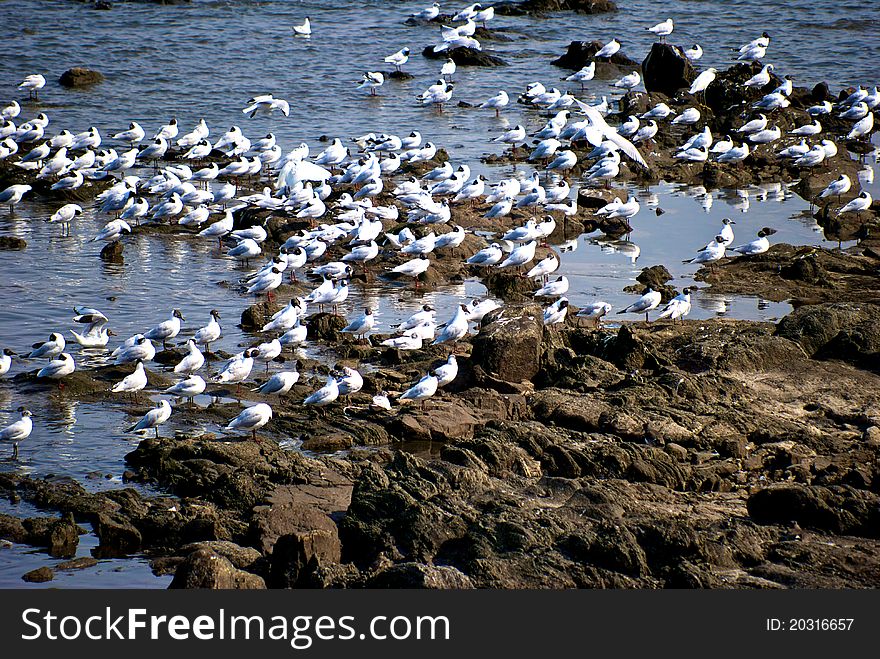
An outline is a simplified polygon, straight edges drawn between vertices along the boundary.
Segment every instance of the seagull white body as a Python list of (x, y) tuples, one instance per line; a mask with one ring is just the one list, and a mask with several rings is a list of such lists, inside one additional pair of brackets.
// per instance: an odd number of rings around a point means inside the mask
[(74, 359), (67, 353), (61, 353), (59, 357), (50, 361), (48, 365), (43, 368), (37, 373), (37, 377), (41, 378), (60, 379), (73, 373), (76, 367)]
[(755, 240), (749, 243), (728, 249), (737, 252), (743, 255), (755, 255), (763, 253), (769, 250), (770, 244), (763, 230), (758, 233), (758, 238)]
[(569, 290), (569, 282), (568, 278), (564, 276), (560, 276), (555, 280), (544, 285), (534, 293), (534, 297), (558, 297), (563, 295)]
[(236, 355), (228, 361), (214, 379), (215, 382), (222, 383), (240, 383), (248, 378), (253, 367), (254, 357), (257, 353), (257, 350), (247, 350)]
[(48, 341), (33, 345), (34, 349), (27, 357), (31, 359), (50, 359), (62, 354), (66, 344), (63, 335), (56, 333), (52, 333)]
[(254, 389), (251, 390), (266, 395), (276, 395), (280, 396), (288, 393), (295, 384), (299, 381), (300, 373), (295, 371), (283, 371), (273, 374), (265, 383)]
[(723, 258), (725, 254), (725, 242), (723, 236), (719, 235), (711, 242), (692, 259), (683, 261), (683, 263), (688, 263), (699, 264), (713, 262)]
[(431, 345), (437, 345), (449, 342), (456, 342), (468, 334), (468, 319), (467, 310), (464, 305), (459, 305), (453, 318), (449, 321), (441, 332), (433, 341)]
[(398, 400), (402, 402), (406, 400), (417, 401), (421, 401), (431, 397), (436, 393), (439, 385), (439, 380), (435, 375), (428, 374), (421, 378), (421, 380), (402, 394)]
[(145, 388), (148, 381), (145, 369), (142, 361), (138, 361), (134, 371), (125, 377), (111, 388), (111, 392), (116, 393), (135, 393)]
[(603, 301), (597, 301), (595, 302), (589, 303), (579, 310), (576, 315), (579, 318), (585, 318), (599, 322), (600, 322), (602, 317), (608, 314), (612, 309), (612, 305)]
[(312, 34), (310, 20), (307, 16), (302, 24), (298, 25), (292, 26), (294, 33), (299, 36), (303, 36), (307, 37)]
[(335, 375), (331, 374), (328, 378), (326, 384), (322, 387), (308, 396), (303, 402), (304, 405), (312, 405), (318, 407), (325, 406), (335, 401), (339, 396), (339, 384)]
[(151, 340), (147, 339), (142, 335), (137, 335), (128, 341), (132, 343), (123, 347), (115, 355), (115, 365), (135, 362), (140, 359), (146, 362), (152, 360), (155, 356), (156, 352), (155, 347)]
[(868, 191), (862, 191), (859, 196), (855, 198), (842, 207), (837, 213), (839, 215), (845, 213), (860, 213), (870, 208), (873, 202), (873, 198)]
[(204, 393), (207, 387), (205, 380), (197, 374), (194, 374), (176, 384), (171, 386), (164, 390), (165, 394), (188, 398), (193, 398)]
[(617, 312), (618, 314), (625, 313), (645, 313), (647, 318), (647, 313), (659, 306), (662, 298), (661, 293), (648, 288), (646, 292), (637, 300), (632, 304)]
[(546, 326), (550, 326), (555, 324), (564, 323), (567, 313), (569, 302), (566, 297), (561, 297), (543, 311), (543, 324)]
[(174, 372), (180, 374), (192, 374), (201, 369), (205, 362), (204, 356), (197, 346), (196, 342), (192, 338), (188, 342), (188, 353), (174, 368)]
[(848, 175), (842, 173), (839, 178), (833, 181), (820, 193), (819, 197), (824, 198), (830, 196), (840, 196), (847, 193), (851, 188), (852, 182)]
[(594, 55), (594, 59), (603, 58), (607, 58), (609, 59), (620, 50), (621, 44), (615, 39), (613, 39), (606, 44)]
[(181, 329), (182, 314), (178, 310), (174, 310), (169, 318), (143, 334), (146, 339), (165, 342), (169, 339), (175, 338), (179, 333)]
[(699, 74), (692, 84), (688, 92), (693, 95), (705, 91), (708, 86), (715, 80), (717, 72), (716, 68), (708, 68), (708, 69)]
[(457, 377), (459, 368), (456, 356), (454, 354), (450, 354), (446, 363), (439, 367), (434, 369), (434, 373), (438, 381), (438, 388), (443, 387), (451, 383)]
[(651, 32), (658, 36), (663, 37), (667, 36), (673, 32), (674, 28), (673, 20), (669, 18), (666, 20), (651, 27), (646, 28), (646, 30)]
[(156, 429), (156, 435), (158, 438), (158, 427), (166, 422), (170, 417), (172, 412), (172, 408), (169, 402), (163, 399), (159, 402), (159, 406), (148, 411), (137, 424), (129, 428), (127, 432), (136, 432), (142, 430), (147, 430), (152, 428)]
[(19, 410), (19, 419), (0, 430), (0, 441), (8, 441), (13, 443), (13, 460), (18, 456), (18, 444), (28, 438), (31, 434), (33, 429), (32, 416), (31, 412), (21, 407)]
[(682, 292), (675, 297), (668, 303), (657, 317), (657, 320), (669, 317), (672, 321), (682, 318), (690, 313), (691, 309), (691, 303), (690, 288), (685, 288)]
[(516, 267), (524, 265), (534, 259), (535, 252), (538, 242), (534, 240), (521, 245), (513, 249), (505, 260), (498, 264), (497, 268)]

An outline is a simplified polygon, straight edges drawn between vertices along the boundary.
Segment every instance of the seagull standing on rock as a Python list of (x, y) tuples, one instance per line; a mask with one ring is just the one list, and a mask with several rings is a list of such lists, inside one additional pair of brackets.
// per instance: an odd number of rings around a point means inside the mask
[(669, 18), (666, 20), (651, 27), (645, 28), (646, 30), (651, 32), (660, 37), (661, 43), (665, 42), (665, 37), (669, 35), (673, 32), (674, 28), (673, 20)]
[(645, 313), (646, 324), (649, 320), (649, 312), (658, 307), (661, 301), (662, 297), (660, 292), (647, 287), (642, 296), (632, 304), (617, 312), (618, 314), (629, 313)]

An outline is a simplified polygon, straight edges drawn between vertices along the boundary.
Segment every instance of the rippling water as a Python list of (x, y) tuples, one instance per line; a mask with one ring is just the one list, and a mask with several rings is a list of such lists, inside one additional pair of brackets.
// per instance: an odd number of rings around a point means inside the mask
[[(252, 138), (273, 131), (285, 151), (304, 140), (317, 152), (321, 135), (347, 137), (371, 131), (405, 134), (413, 130), (449, 150), (454, 163), (465, 162), (494, 180), (511, 174), (513, 168), (482, 166), (480, 156), (501, 151), (487, 141), (510, 123), (537, 130), (544, 120), (512, 104), (500, 119), (475, 108), (448, 107), (442, 112), (416, 105), (413, 98), (437, 77), (440, 62), (423, 58), (419, 51), (439, 38), (436, 26), (404, 26), (403, 19), (429, 2), (298, 2), (287, 0), (256, 2), (197, 1), (183, 6), (115, 3), (112, 11), (96, 11), (79, 2), (21, 0), (0, 3), (4, 38), (0, 43), (0, 102), (21, 96), (14, 87), (26, 73), (43, 72), (49, 80), (38, 107), (25, 104), (20, 120), (45, 110), (52, 120), (47, 133), (98, 126), (105, 137), (138, 120), (149, 133), (176, 115), (185, 131), (204, 116), (215, 138), (236, 123)], [(0, 252), (0, 346), (21, 350), (34, 341), (70, 327), (71, 307), (82, 303), (102, 309), (122, 337), (155, 325), (176, 305), (184, 310), (186, 335), (204, 324), (212, 307), (223, 314), (224, 337), (217, 347), (230, 351), (252, 340), (234, 327), (248, 299), (224, 286), (243, 275), (209, 243), (183, 237), (142, 236), (127, 240), (124, 265), (106, 265), (96, 257), (100, 247), (87, 242), (105, 221), (89, 208), (66, 239), (44, 221), (59, 205), (33, 199), (20, 205), (12, 221), (0, 210), (0, 234), (22, 236), (30, 244), (24, 252)], [(564, 71), (550, 65), (572, 40), (624, 40), (623, 52), (640, 61), (651, 44), (643, 28), (671, 15), (676, 21), (675, 43), (701, 43), (706, 51), (700, 65), (727, 67), (735, 47), (766, 30), (773, 36), (769, 60), (803, 86), (826, 80), (834, 90), (859, 83), (875, 85), (880, 44), (877, 19), (859, 21), (864, 2), (764, 3), (756, 0), (655, 2), (637, 0), (621, 3), (620, 13), (600, 16), (560, 13), (541, 19), (499, 17), (490, 25), (512, 39), (508, 42), (485, 41), (484, 46), (511, 64), (497, 69), (459, 68), (454, 99), (478, 103), (502, 88), (513, 94), (535, 79), (562, 88)], [(679, 264), (713, 236), (723, 216), (735, 217), (737, 236), (749, 241), (762, 225), (777, 227), (776, 241), (822, 245), (823, 236), (807, 212), (808, 204), (771, 180), (760, 188), (713, 191), (714, 205), (704, 211), (702, 191), (669, 183), (634, 191), (644, 203), (631, 237), (642, 253), (634, 263), (628, 246), (615, 250), (575, 235), (577, 250), (564, 255), (560, 272), (571, 278), (571, 303), (578, 305), (599, 295), (619, 308), (632, 298), (621, 291), (643, 267), (664, 262), (684, 286), (697, 268)], [(133, 440), (120, 432), (132, 420), (119, 408), (47, 395), (36, 402), (42, 414), (18, 464), (0, 463), (0, 470), (69, 475), (96, 489), (118, 481)], [(428, 300), (438, 306), (442, 321), (461, 297), (483, 293), (480, 282), (472, 281), (425, 294), (401, 287), (355, 285), (345, 311), (371, 303), (383, 325), (402, 319)], [(701, 294), (695, 297), (692, 318), (726, 317), (771, 319), (786, 313), (789, 307), (756, 299)], [(407, 44), (414, 52), (405, 69), (417, 77), (409, 82), (388, 81), (375, 99), (353, 88), (363, 70), (389, 70), (382, 58)], [(292, 116), (248, 119), (239, 112), (250, 95), (268, 93), (291, 100)], [(101, 70), (107, 81), (86, 90), (65, 90), (56, 81), (63, 70), (80, 64)], [(12, 385), (0, 382), (0, 425), (21, 401)], [(293, 38), (290, 26), (309, 15), (314, 33), (311, 39)], [(0, 568), (0, 585), (16, 583), (26, 561), (12, 570)], [(611, 95), (609, 83), (596, 81), (581, 98)], [(667, 212), (658, 217), (650, 210), (657, 205)]]

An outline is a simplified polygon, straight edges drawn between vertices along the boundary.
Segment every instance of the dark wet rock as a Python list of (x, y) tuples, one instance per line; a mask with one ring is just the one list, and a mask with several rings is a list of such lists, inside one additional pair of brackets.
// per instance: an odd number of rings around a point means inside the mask
[(470, 589), (475, 587), (469, 577), (456, 568), (447, 566), (432, 566), (415, 563), (406, 563), (391, 566), (373, 575), (365, 585), (369, 588), (407, 588), (430, 589)]
[(797, 247), (781, 243), (773, 246), (763, 254), (726, 259), (702, 268), (695, 275), (695, 279), (709, 283), (713, 293), (722, 293), (759, 296), (772, 301), (794, 300), (798, 304), (812, 304), (831, 301), (880, 302), (880, 287), (877, 283), (877, 260), (869, 255), (847, 254), (836, 251), (806, 247)]
[(128, 520), (115, 518), (106, 514), (98, 514), (95, 526), (95, 532), (100, 541), (99, 550), (102, 556), (122, 556), (139, 551), (142, 545), (142, 536), (139, 530), (131, 524)]
[(124, 246), (122, 242), (118, 241), (113, 241), (100, 250), (100, 258), (106, 262), (115, 263), (120, 263), (124, 262), (124, 255), (123, 257)]
[(563, 11), (573, 11), (586, 14), (599, 14), (617, 11), (618, 7), (612, 0), (524, 0), (520, 1), (508, 1), (492, 4), (497, 15), (502, 16), (540, 15), (548, 12)]
[(0, 539), (8, 540), (17, 543), (26, 543), (28, 538), (28, 532), (21, 520), (13, 516), (5, 514), (0, 514)]
[(98, 0), (93, 4), (93, 9), (98, 10), (111, 10), (113, 5), (105, 0)]
[(52, 569), (46, 566), (44, 566), (28, 572), (22, 576), (22, 580), (32, 583), (44, 583), (54, 579), (54, 573)]
[(520, 274), (503, 270), (490, 269), (482, 278), (483, 283), (491, 295), (507, 302), (521, 302), (533, 300), (533, 294), (537, 287), (530, 278), (524, 277)]
[(451, 58), (459, 66), (473, 66), (490, 67), (507, 66), (507, 62), (500, 58), (487, 52), (467, 47), (459, 47), (438, 52), (434, 52), (434, 45), (426, 46), (422, 53), (423, 56), (430, 59), (446, 59)]
[(747, 506), (750, 516), (759, 523), (785, 523), (796, 522), (802, 526), (837, 534), (862, 536), (875, 538), (880, 537), (880, 497), (873, 493), (842, 486), (831, 488), (793, 484), (776, 486), (760, 490), (748, 498)]
[(27, 247), (27, 243), (24, 239), (12, 236), (0, 236), (0, 250), (22, 250)]
[(98, 71), (82, 67), (74, 67), (65, 71), (59, 78), (59, 82), (62, 86), (71, 88), (84, 87), (104, 81), (104, 75)]
[(689, 87), (698, 74), (680, 47), (665, 43), (654, 43), (642, 64), (643, 81), (647, 92), (660, 92), (673, 97), (678, 90)]
[(335, 342), (339, 340), (341, 336), (340, 331), (345, 328), (348, 324), (344, 316), (326, 312), (321, 312), (310, 316), (306, 319), (307, 331), (307, 339), (314, 341), (320, 341)]
[(387, 79), (403, 81), (411, 80), (415, 78), (415, 76), (405, 71), (399, 70), (394, 71), (386, 72), (384, 77)]
[(467, 406), (447, 401), (431, 402), (429, 409), (421, 410), (415, 410), (398, 416), (389, 428), (392, 435), (408, 441), (445, 441), (455, 439), (468, 439), (472, 437), (475, 429), (485, 423), (473, 415)]
[(530, 380), (538, 373), (543, 331), (541, 312), (539, 307), (531, 307), (527, 310), (505, 310), (485, 324), (479, 335), (473, 339), (472, 363), (504, 381), (517, 382)]
[(777, 335), (798, 343), (809, 356), (827, 359), (840, 359), (861, 367), (875, 370), (880, 368), (880, 309), (876, 304), (829, 303), (801, 307), (781, 320), (777, 329)]
[(235, 568), (259, 574), (265, 567), (265, 562), (262, 554), (257, 550), (251, 547), (244, 547), (228, 541), (205, 541), (182, 546), (179, 550), (184, 557), (200, 550), (208, 550), (227, 559)]
[(191, 589), (195, 588), (204, 589), (265, 589), (266, 585), (262, 577), (236, 568), (227, 558), (206, 548), (200, 548), (188, 556), (178, 567), (169, 588), (176, 589)]
[[(572, 70), (578, 70), (591, 63), (595, 55), (605, 45), (598, 41), (573, 41), (569, 45), (565, 54), (552, 62), (553, 65)], [(629, 58), (620, 50), (609, 59), (604, 58), (596, 61), (596, 78), (603, 79), (618, 78), (622, 71), (628, 73), (639, 69), (639, 63)]]
[(92, 557), (84, 557), (80, 557), (60, 563), (54, 567), (57, 570), (75, 570), (91, 568), (98, 565), (98, 560)]
[(67, 558), (75, 555), (79, 539), (80, 530), (74, 521), (73, 516), (68, 513), (63, 519), (56, 522), (50, 527), (48, 541), (48, 552), (52, 557)]
[(277, 304), (265, 301), (254, 304), (248, 307), (242, 312), (241, 319), (241, 326), (245, 331), (254, 332), (258, 331), (270, 321), (273, 314), (279, 311), (282, 307)]

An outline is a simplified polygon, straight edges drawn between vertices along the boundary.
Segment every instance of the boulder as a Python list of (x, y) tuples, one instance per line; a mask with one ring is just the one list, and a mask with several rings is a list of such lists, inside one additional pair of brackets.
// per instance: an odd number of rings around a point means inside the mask
[(473, 589), (474, 585), (468, 576), (456, 568), (447, 566), (432, 566), (415, 563), (405, 563), (394, 565), (375, 574), (367, 583), (368, 588), (407, 588), (430, 589)]
[(46, 566), (44, 566), (28, 572), (22, 576), (22, 579), (27, 582), (34, 583), (42, 583), (50, 581), (54, 578), (54, 573), (52, 569)]
[(451, 58), (459, 66), (479, 66), (488, 67), (507, 66), (507, 62), (496, 56), (490, 54), (484, 51), (466, 47), (461, 47), (435, 52), (433, 45), (429, 45), (423, 50), (422, 55), (427, 58), (432, 59), (446, 59)]
[[(600, 41), (574, 41), (569, 44), (566, 53), (551, 63), (556, 66), (572, 70), (578, 70), (591, 63), (596, 53), (605, 45)], [(596, 77), (600, 79), (608, 79), (619, 76), (622, 71), (630, 72), (634, 69), (638, 69), (639, 63), (625, 56), (621, 50), (610, 58), (596, 61)]]
[(497, 16), (517, 16), (542, 14), (555, 11), (573, 11), (586, 14), (599, 14), (617, 11), (618, 7), (612, 0), (525, 0), (502, 2), (493, 4)]
[(281, 309), (279, 305), (265, 301), (258, 303), (246, 308), (242, 313), (241, 318), (241, 327), (246, 331), (258, 331), (271, 320), (272, 315)]
[(697, 73), (691, 63), (684, 54), (680, 47), (664, 43), (654, 43), (652, 47), (642, 64), (643, 83), (648, 92), (660, 92), (669, 96), (674, 96), (678, 90), (689, 87), (696, 77)]
[(763, 489), (751, 495), (746, 503), (749, 514), (759, 524), (789, 523), (796, 522), (802, 526), (843, 535), (853, 535), (876, 538), (880, 537), (880, 497), (874, 493), (845, 486), (824, 487), (795, 484), (787, 484)]
[(880, 306), (872, 304), (827, 303), (800, 307), (781, 320), (777, 326), (776, 335), (796, 342), (802, 347), (808, 356), (825, 359), (840, 359), (865, 368), (875, 369), (880, 368)]
[(123, 254), (124, 248), (123, 244), (119, 241), (113, 241), (105, 246), (100, 253), (100, 257), (103, 261), (113, 263), (120, 263), (124, 262), (124, 258)]
[(502, 312), (489, 322), (473, 340), (472, 363), (488, 373), (508, 382), (519, 382), (531, 380), (539, 371), (543, 330), (541, 311), (539, 307), (528, 307), (521, 311), (519, 316), (509, 317), (506, 312)]
[(98, 71), (82, 67), (74, 67), (65, 71), (59, 78), (59, 83), (63, 86), (71, 88), (85, 87), (104, 81), (104, 75)]
[(206, 548), (201, 548), (189, 555), (179, 566), (169, 587), (173, 589), (191, 588), (210, 589), (265, 589), (265, 582), (260, 576), (237, 569), (228, 559)]
[(27, 247), (27, 243), (24, 239), (12, 236), (0, 236), (0, 250), (22, 250)]

